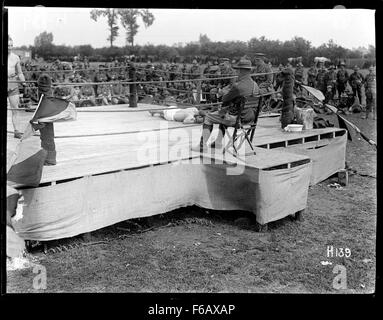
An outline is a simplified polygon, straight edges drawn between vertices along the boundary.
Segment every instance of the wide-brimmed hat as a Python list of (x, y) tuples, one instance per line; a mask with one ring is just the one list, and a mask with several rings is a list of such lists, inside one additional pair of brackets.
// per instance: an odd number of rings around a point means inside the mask
[(265, 54), (263, 53), (255, 53), (254, 56), (255, 59), (261, 59), (265, 57)]
[(37, 82), (38, 89), (41, 91), (48, 91), (51, 87), (52, 83), (51, 78), (49, 75), (45, 74), (41, 74), (38, 79)]
[(251, 70), (252, 68), (251, 61), (246, 59), (241, 59), (237, 64), (232, 66), (233, 69), (246, 69)]
[(345, 62), (340, 62), (341, 67), (342, 65), (345, 66), (346, 65)]

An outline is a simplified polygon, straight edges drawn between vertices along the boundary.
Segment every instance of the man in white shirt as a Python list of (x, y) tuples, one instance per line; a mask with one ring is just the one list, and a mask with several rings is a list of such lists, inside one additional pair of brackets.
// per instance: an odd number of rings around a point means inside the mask
[[(12, 115), (12, 122), (14, 130), (14, 137), (18, 139), (22, 137), (22, 132), (20, 131), (19, 114), (20, 111), (16, 109), (19, 107), (19, 98), (20, 100), (19, 94), (18, 83), (8, 82), (8, 88), (7, 92), (8, 98), (10, 104)], [(8, 35), (8, 80), (14, 81), (18, 80), (22, 81), (23, 86), (25, 86), (25, 78), (22, 72), (20, 62), (20, 58), (15, 54), (11, 52), (13, 45), (13, 41)]]

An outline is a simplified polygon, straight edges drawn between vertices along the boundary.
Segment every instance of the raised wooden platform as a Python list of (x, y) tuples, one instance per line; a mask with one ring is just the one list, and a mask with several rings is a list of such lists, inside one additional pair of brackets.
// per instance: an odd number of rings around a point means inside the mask
[[(44, 168), (42, 183), (52, 182), (91, 175), (163, 163), (198, 157), (198, 153), (190, 151), (189, 147), (198, 143), (201, 135), (201, 124), (185, 125), (178, 122), (170, 122), (157, 117), (153, 117), (147, 112), (139, 112), (125, 113), (127, 107), (123, 105), (113, 106), (93, 107), (78, 109), (91, 112), (79, 112), (77, 121), (69, 122), (55, 123), (55, 129), (57, 156), (58, 165)], [(345, 130), (337, 128), (330, 128), (307, 130), (297, 133), (286, 132), (281, 129), (278, 117), (260, 117), (254, 139), (254, 145), (265, 149), (275, 149), (310, 143), (310, 145), (320, 146), (326, 144), (333, 138), (344, 134)], [(7, 142), (9, 148), (14, 148), (18, 140), (9, 132)], [(32, 113), (21, 112), (21, 119), (24, 124), (32, 117)], [(144, 150), (152, 152), (141, 160), (140, 155)], [(12, 122), (8, 115), (8, 130), (12, 132)], [(284, 162), (285, 154), (278, 154), (278, 160)], [(142, 105), (140, 109), (150, 109), (153, 105)], [(120, 112), (94, 112), (107, 110), (124, 111)], [(211, 136), (213, 140), (217, 132), (216, 128)], [(265, 162), (269, 163), (275, 157), (271, 157)]]
[[(55, 123), (57, 165), (44, 168), (41, 184), (38, 188), (21, 188), (25, 199), (24, 216), (16, 225), (18, 231), (25, 239), (50, 240), (92, 231), (127, 219), (163, 213), (186, 205), (197, 205), (212, 209), (253, 211), (261, 225), (305, 209), (309, 184), (344, 168), (345, 140), (345, 130), (334, 128), (308, 130), (298, 133), (289, 133), (281, 130), (278, 117), (260, 117), (254, 138), (255, 154), (248, 153), (239, 159), (227, 154), (223, 157), (219, 150), (202, 155), (190, 150), (190, 146), (198, 144), (201, 134), (201, 125), (186, 125), (151, 116), (148, 112), (126, 112), (127, 106), (118, 106), (83, 108), (85, 112), (79, 112), (77, 122)], [(12, 134), (8, 134), (8, 148), (14, 148), (18, 140), (14, 139)], [(21, 117), (25, 124), (33, 113), (22, 112)], [(8, 130), (12, 131), (11, 121), (8, 115)], [(331, 145), (336, 145), (336, 150), (326, 151)], [(139, 106), (144, 109), (153, 106)], [(216, 135), (217, 128), (213, 133), (212, 138)]]

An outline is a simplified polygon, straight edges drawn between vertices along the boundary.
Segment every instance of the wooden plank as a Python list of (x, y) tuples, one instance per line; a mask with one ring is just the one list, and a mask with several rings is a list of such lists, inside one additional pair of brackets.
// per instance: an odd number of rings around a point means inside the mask
[(335, 132), (341, 131), (345, 129), (333, 128), (323, 128), (319, 129), (306, 130), (301, 132), (283, 132), (275, 130), (272, 131), (270, 130), (268, 135), (264, 134), (260, 135), (258, 129), (258, 136), (257, 134), (257, 130), (255, 131), (256, 133), (254, 137), (253, 144), (257, 146), (269, 144), (276, 143), (283, 141), (287, 141), (291, 140), (300, 139), (319, 136), (324, 134), (328, 134), (335, 135)]
[(235, 157), (229, 153), (223, 155), (220, 153), (211, 153), (207, 152), (203, 154), (203, 157), (211, 160), (212, 164), (215, 161), (220, 163), (237, 164), (245, 164), (246, 166), (256, 168), (261, 170), (273, 167), (284, 165), (288, 166), (290, 164), (296, 162), (300, 162), (304, 160), (311, 160), (308, 156), (301, 155), (289, 152), (277, 150), (254, 147), (256, 154), (248, 154), (244, 156), (239, 155), (238, 158)]

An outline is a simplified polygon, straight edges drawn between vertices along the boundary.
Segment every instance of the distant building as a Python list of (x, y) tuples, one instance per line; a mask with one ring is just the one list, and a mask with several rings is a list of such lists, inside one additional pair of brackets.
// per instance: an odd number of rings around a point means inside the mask
[(30, 61), (32, 58), (32, 54), (31, 50), (15, 49), (13, 49), (12, 52), (20, 57), (20, 60), (23, 62)]

